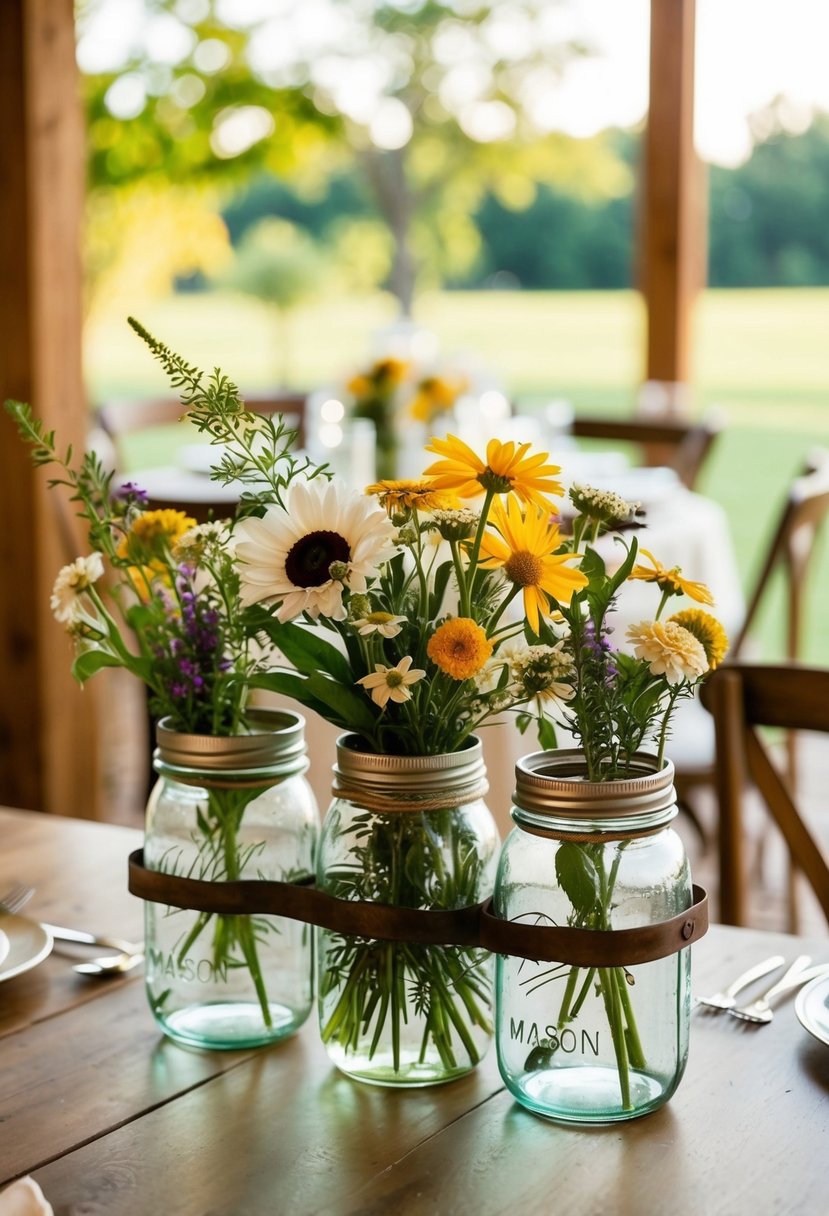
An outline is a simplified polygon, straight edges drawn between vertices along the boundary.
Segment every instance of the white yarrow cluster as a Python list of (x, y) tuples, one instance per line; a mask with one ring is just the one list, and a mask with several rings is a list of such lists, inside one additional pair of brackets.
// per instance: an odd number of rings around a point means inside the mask
[(570, 500), (579, 512), (605, 524), (618, 524), (629, 522), (641, 508), (641, 504), (628, 502), (615, 492), (586, 485), (574, 484), (569, 491)]
[(436, 529), (444, 540), (458, 541), (470, 538), (474, 535), (479, 523), (480, 514), (471, 508), (464, 507), (456, 509), (440, 508), (432, 510), (430, 517), (430, 526)]
[(228, 520), (206, 522), (195, 526), (182, 535), (175, 544), (173, 552), (176, 559), (196, 566), (220, 554), (232, 553), (233, 545), (233, 538)]
[(574, 695), (574, 689), (570, 681), (575, 673), (571, 656), (565, 652), (563, 640), (554, 646), (538, 645), (523, 648), (513, 656), (510, 665), (511, 679), (522, 700), (530, 700), (537, 697), (545, 701), (569, 701)]

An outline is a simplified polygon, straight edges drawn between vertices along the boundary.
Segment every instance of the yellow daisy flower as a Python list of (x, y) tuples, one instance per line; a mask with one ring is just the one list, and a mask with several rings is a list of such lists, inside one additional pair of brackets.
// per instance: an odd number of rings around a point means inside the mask
[(425, 470), (425, 475), (433, 477), (436, 488), (455, 491), (463, 498), (473, 497), (483, 490), (501, 494), (514, 493), (524, 504), (532, 503), (546, 511), (553, 512), (556, 508), (548, 496), (560, 496), (564, 493), (561, 484), (553, 479), (561, 467), (546, 463), (548, 456), (546, 452), (529, 455), (530, 444), (502, 443), (495, 438), (488, 442), (485, 462), (457, 436), (449, 435), (444, 439), (433, 438), (425, 450), (445, 457)]
[(451, 380), (436, 376), (423, 378), (417, 385), (415, 395), (410, 404), (411, 415), (418, 421), (429, 423), (440, 413), (451, 409), (458, 397), (468, 386), (466, 379)]
[(640, 565), (635, 566), (629, 575), (630, 579), (656, 582), (662, 592), (676, 595), (685, 594), (697, 602), (712, 605), (714, 601), (712, 594), (703, 583), (685, 579), (681, 575), (681, 567), (664, 568), (649, 551), (641, 548), (640, 553), (652, 563), (652, 568)]
[(169, 582), (167, 559), (171, 550), (191, 529), (196, 527), (196, 521), (182, 511), (170, 509), (147, 510), (136, 517), (117, 549), (117, 555), (134, 563), (130, 570), (131, 577), (143, 598), (146, 594), (146, 587), (153, 579), (160, 577)]
[(447, 510), (461, 507), (457, 496), (437, 489), (432, 481), (426, 478), (416, 480), (382, 480), (367, 487), (366, 494), (377, 495), (381, 505), (390, 513), (406, 508), (424, 510), (442, 509)]
[(531, 507), (524, 516), (517, 503), (510, 498), (506, 508), (498, 501), (494, 504), (490, 520), (497, 532), (490, 530), (485, 533), (481, 545), (482, 566), (493, 568), (501, 567), (509, 580), (523, 589), (524, 609), (529, 623), (536, 635), (539, 630), (539, 615), (552, 616), (550, 598), (568, 604), (572, 594), (586, 585), (589, 580), (582, 572), (565, 564), (580, 555), (555, 553), (560, 544), (559, 528), (547, 519), (546, 514)]
[(470, 618), (452, 618), (441, 624), (429, 640), (426, 653), (441, 670), (456, 680), (466, 680), (477, 674), (492, 655), (493, 647), (482, 627)]
[(716, 618), (700, 609), (687, 609), (672, 615), (668, 620), (681, 626), (694, 636), (703, 645), (710, 670), (714, 670), (720, 665), (728, 650), (729, 642), (726, 633), (721, 624)]

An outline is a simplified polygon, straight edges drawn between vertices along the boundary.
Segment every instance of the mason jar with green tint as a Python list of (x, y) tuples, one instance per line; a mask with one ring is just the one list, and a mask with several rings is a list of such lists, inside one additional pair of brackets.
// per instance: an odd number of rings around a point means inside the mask
[[(680, 1081), (687, 1059), (690, 1016), (690, 950), (686, 947), (669, 956), (636, 965), (590, 967), (498, 955), (496, 1048), (502, 1077), (517, 1101), (536, 1113), (565, 1123), (601, 1123), (628, 1119), (656, 1109), (670, 1098)], [(653, 756), (637, 755), (630, 779), (588, 782), (581, 752), (537, 752), (518, 761), (512, 817), (515, 825), (501, 852), (493, 909), (500, 918), (525, 924), (570, 927), (583, 930), (622, 930), (668, 921), (692, 906), (690, 870), (683, 845), (671, 824), (677, 812), (671, 763), (656, 771)]]
[[(154, 765), (159, 777), (148, 802), (144, 860), (147, 869), (219, 883), (243, 878), (296, 882), (310, 879), (314, 873), (318, 818), (314, 796), (304, 775), (307, 765), (303, 719), (295, 712), (259, 710), (249, 713), (249, 732), (229, 737), (181, 734), (159, 723)], [(273, 916), (205, 913), (147, 902), (145, 912), (147, 993), (152, 1012), (166, 1035), (181, 1043), (204, 1048), (240, 1048), (268, 1044), (294, 1032), (307, 1019), (313, 1000), (313, 935), (310, 927), (294, 920)]]
[[(383, 755), (367, 751), (356, 735), (338, 740), (334, 800), (324, 820), (317, 867), (318, 888), (339, 899), (420, 910), (454, 910), (474, 905), (491, 896), (499, 842), (496, 827), (484, 800), (487, 785), (480, 741), (472, 737), (457, 752), (422, 756)], [(351, 1078), (378, 1085), (404, 1087), (432, 1085), (454, 1080), (473, 1069), (486, 1052), (493, 1034), (492, 956), (476, 946), (437, 945), (354, 936), (325, 929), (319, 933), (318, 995), (321, 1036), (333, 1063)]]

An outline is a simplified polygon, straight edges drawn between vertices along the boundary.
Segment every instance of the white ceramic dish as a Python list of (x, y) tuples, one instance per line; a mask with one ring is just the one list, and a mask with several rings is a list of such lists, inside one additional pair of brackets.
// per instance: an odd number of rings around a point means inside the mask
[(798, 992), (795, 1003), (795, 1012), (804, 1029), (825, 1045), (829, 1046), (829, 975), (823, 975), (815, 978)]
[(177, 450), (176, 461), (179, 467), (189, 472), (209, 476), (212, 468), (220, 463), (227, 449), (224, 445), (212, 445), (208, 443), (195, 443), (184, 445)]
[(5, 914), (2, 918), (2, 935), (7, 938), (9, 947), (7, 954), (0, 964), (0, 982), (23, 973), (36, 966), (48, 956), (53, 946), (53, 940), (50, 934), (39, 924), (24, 917)]

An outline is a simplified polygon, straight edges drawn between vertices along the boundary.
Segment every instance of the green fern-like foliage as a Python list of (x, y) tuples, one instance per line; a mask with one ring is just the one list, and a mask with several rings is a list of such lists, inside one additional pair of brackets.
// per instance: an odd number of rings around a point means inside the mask
[(267, 504), (275, 501), (282, 503), (285, 490), (295, 477), (302, 476), (307, 479), (330, 474), (325, 466), (316, 465), (306, 457), (293, 455), (292, 449), (297, 436), (280, 415), (269, 416), (248, 411), (236, 384), (217, 368), (209, 375), (187, 362), (152, 334), (135, 318), (129, 317), (128, 324), (146, 344), (164, 369), (173, 388), (179, 393), (186, 416), (200, 432), (209, 435), (211, 443), (224, 448), (211, 472), (212, 478), (224, 484), (235, 483), (244, 485), (237, 515), (261, 514)]

